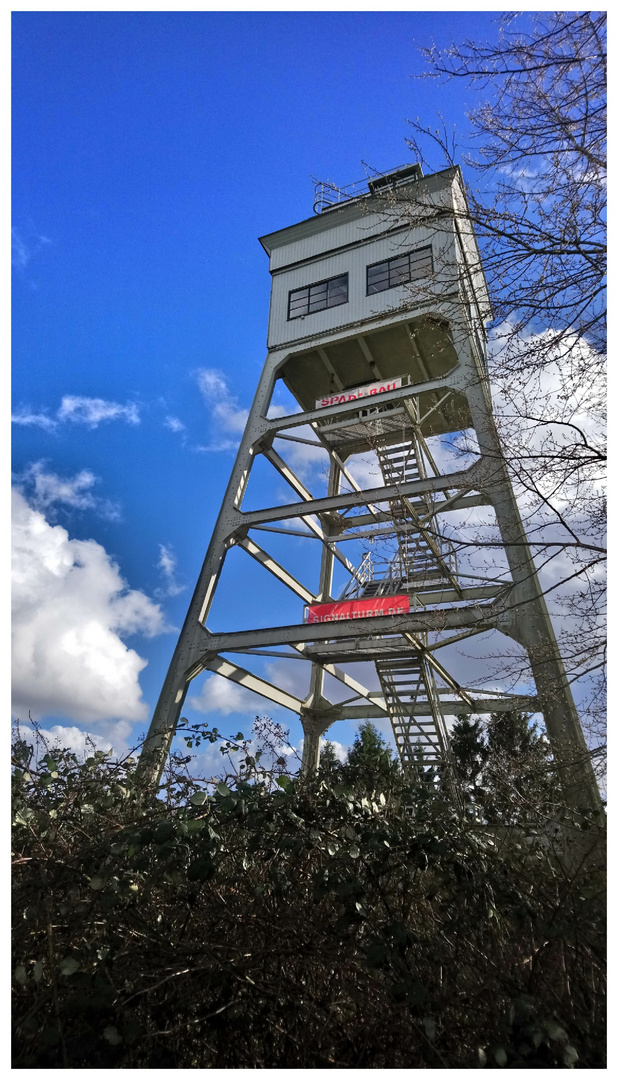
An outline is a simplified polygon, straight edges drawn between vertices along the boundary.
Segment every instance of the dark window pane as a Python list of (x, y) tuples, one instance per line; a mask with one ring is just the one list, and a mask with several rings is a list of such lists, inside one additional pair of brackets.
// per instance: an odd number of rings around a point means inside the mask
[(409, 266), (408, 262), (406, 261), (405, 265), (401, 265), (390, 269), (390, 283), (391, 287), (408, 281), (410, 277)]
[(418, 251), (395, 257), (367, 268), (367, 295), (373, 294), (409, 282), (413, 277), (417, 278), (433, 271), (431, 248), (425, 248)]
[(329, 300), (333, 297), (343, 297), (347, 300), (347, 283), (342, 284), (338, 284), (337, 286), (329, 288), (328, 292)]
[(308, 299), (309, 291), (307, 288), (296, 290), (290, 291), (290, 302), (295, 303), (305, 301)]
[(288, 309), (288, 319), (296, 318), (347, 302), (348, 298), (348, 275), (346, 274), (296, 290), (292, 290), (289, 294)]
[(328, 282), (323, 282), (310, 287), (310, 300), (312, 300), (323, 294), (325, 295), (328, 289)]
[(290, 305), (290, 309), (296, 309), (301, 308), (307, 306), (308, 300), (307, 296), (297, 297), (291, 298)]
[(432, 263), (431, 252), (427, 251), (413, 261), (411, 259), (411, 277), (420, 277), (431, 271), (432, 273)]
[(409, 265), (409, 254), (404, 256), (400, 256), (389, 260), (389, 269), (394, 270), (405, 267), (406, 269)]
[(388, 276), (383, 278), (376, 281), (371, 285), (369, 286), (368, 291), (370, 293), (377, 293), (386, 290), (390, 287)]
[(388, 274), (388, 266), (380, 265), (368, 268), (367, 276), (368, 292), (373, 293), (385, 290), (389, 287)]
[(340, 293), (342, 294), (337, 294), (333, 297), (329, 296), (328, 307), (338, 306), (339, 305), (347, 302), (347, 294)]
[(368, 268), (368, 281), (373, 282), (381, 280), (386, 280), (388, 277), (388, 264), (379, 264), (379, 265)]
[(347, 292), (347, 275), (336, 278), (330, 279), (328, 283), (329, 291), (335, 288), (344, 288)]
[(410, 279), (415, 279), (420, 278), (426, 275), (431, 268), (429, 266), (421, 264), (417, 264), (412, 266), (410, 275)]
[(297, 318), (308, 313), (308, 303), (309, 291), (307, 287), (302, 289), (291, 291), (289, 295), (289, 304), (288, 319)]

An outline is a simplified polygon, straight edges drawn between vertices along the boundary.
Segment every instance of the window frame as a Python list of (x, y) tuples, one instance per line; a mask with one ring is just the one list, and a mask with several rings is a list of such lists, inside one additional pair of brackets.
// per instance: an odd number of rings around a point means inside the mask
[[(414, 248), (400, 254), (394, 254), (386, 259), (382, 259), (366, 266), (366, 296), (374, 296), (380, 293), (402, 285), (407, 285), (418, 277), (427, 276), (434, 273), (433, 254), (432, 244), (428, 244), (420, 248)], [(404, 258), (408, 258), (408, 264), (409, 276), (404, 280), (395, 281), (390, 285), (390, 264)], [(410, 256), (416, 254), (420, 255), (429, 252), (430, 266), (426, 271), (416, 276), (412, 276), (410, 263), (409, 260)], [(385, 288), (370, 291), (369, 272), (377, 267), (384, 267), (386, 270), (388, 283)]]
[[(287, 317), (287, 321), (291, 321), (337, 307), (349, 302), (349, 270), (315, 282), (289, 290), (288, 294)], [(327, 302), (323, 306), (310, 310), (312, 290), (316, 290), (320, 287), (345, 278), (346, 295), (345, 299), (333, 304), (328, 304), (328, 287), (325, 293)], [(291, 310), (292, 298), (294, 294), (307, 290), (307, 308), (298, 314), (292, 314)]]

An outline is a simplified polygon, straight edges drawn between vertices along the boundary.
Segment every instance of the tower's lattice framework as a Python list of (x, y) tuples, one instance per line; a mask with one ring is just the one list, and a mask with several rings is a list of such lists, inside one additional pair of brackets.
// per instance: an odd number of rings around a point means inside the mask
[[(448, 716), (522, 708), (543, 713), (568, 805), (599, 810), (602, 803), (495, 429), (487, 376), (484, 324), (491, 312), (474, 233), (468, 222), (460, 173), (456, 167), (425, 178), (416, 165), (368, 182), (369, 190), (329, 205), (323, 196), (320, 215), (263, 238), (273, 277), (267, 357), (210, 544), (149, 731), (140, 766), (156, 778), (161, 773), (191, 680), (203, 671), (217, 673), (300, 715), (304, 733), (303, 765), (308, 771), (318, 766), (320, 737), (336, 720), (389, 719), (402, 763), (433, 765), (449, 772)], [(457, 642), (493, 631), (508, 637), (527, 653), (537, 693), (525, 695), (464, 686), (448, 671), (448, 650)], [(280, 602), (280, 611), (297, 613), (287, 624), (217, 630), (205, 624), (225, 588), (225, 563), (235, 548), (260, 566), (267, 623), (277, 624), (277, 604), (266, 587), (273, 577), (295, 602)], [(461, 543), (462, 518), (482, 508), (490, 516), (504, 556), (475, 568), (473, 554), (483, 548), (483, 523), (474, 542)], [(268, 462), (288, 492), (284, 504), (247, 509), (252, 473), (259, 461)], [(309, 692), (303, 700), (268, 677), (268, 662), (293, 658), (310, 666)], [(289, 453), (323, 455), (322, 492), (312, 494)], [(298, 545), (320, 550), (320, 559), (299, 557)], [(292, 407), (272, 407), (282, 386)], [(341, 693), (326, 697), (326, 677)], [(280, 555), (267, 550), (276, 541)]]

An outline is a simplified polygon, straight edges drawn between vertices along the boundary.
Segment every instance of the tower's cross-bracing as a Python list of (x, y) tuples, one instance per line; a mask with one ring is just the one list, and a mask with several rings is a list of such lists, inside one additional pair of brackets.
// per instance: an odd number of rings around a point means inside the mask
[[(416, 164), (372, 180), (363, 191), (329, 204), (322, 193), (319, 215), (262, 238), (272, 275), (268, 352), (223, 502), (142, 753), (141, 769), (155, 780), (161, 775), (190, 682), (203, 671), (218, 674), (299, 715), (304, 732), (303, 769), (317, 769), (321, 736), (336, 720), (389, 720), (403, 767), (441, 769), (448, 784), (458, 787), (450, 762), (448, 727), (453, 716), (522, 709), (543, 714), (568, 806), (599, 811), (601, 803), (578, 718), (507, 471), (492, 414), (485, 345), (490, 304), (458, 167), (425, 177)], [(489, 654), (501, 639), (529, 663), (530, 682), (523, 693), (466, 686), (450, 672), (453, 645), (478, 636)], [(229, 606), (226, 576), (252, 598), (251, 611), (261, 611), (260, 626), (244, 626), (241, 605)], [(289, 658), (308, 668), (304, 697), (280, 674)], [(269, 469), (273, 506), (255, 506), (255, 490), (264, 491)], [(475, 670), (484, 667), (477, 641)]]

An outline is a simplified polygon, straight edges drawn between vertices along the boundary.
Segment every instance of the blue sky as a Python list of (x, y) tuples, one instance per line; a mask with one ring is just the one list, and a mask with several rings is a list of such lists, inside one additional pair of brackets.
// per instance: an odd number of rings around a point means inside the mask
[[(462, 89), (413, 78), (424, 70), (418, 46), (495, 35), (494, 15), (481, 13), (18, 12), (13, 15), (13, 219), (14, 233), (13, 340), (14, 479), (17, 504), (16, 714), (23, 720), (29, 711), (48, 729), (80, 729), (120, 745), (145, 731), (201, 564), (264, 357), (270, 283), (266, 257), (257, 237), (312, 215), (313, 176), (343, 184), (363, 178), (364, 165), (383, 171), (411, 160), (406, 141), (408, 117), (438, 126), (438, 114), (464, 134), (466, 107), (479, 103)], [(255, 697), (227, 698), (211, 688), (207, 713), (187, 713), (238, 730), (257, 712), (272, 713), (300, 738), (299, 722)], [(199, 390), (208, 377), (222, 379), (218, 413)], [(229, 597), (228, 618), (239, 605), (251, 620), (253, 599), (243, 594), (240, 570), (236, 598)], [(331, 736), (349, 745), (354, 734), (342, 725)], [(255, 622), (263, 626), (264, 613), (255, 605)]]

